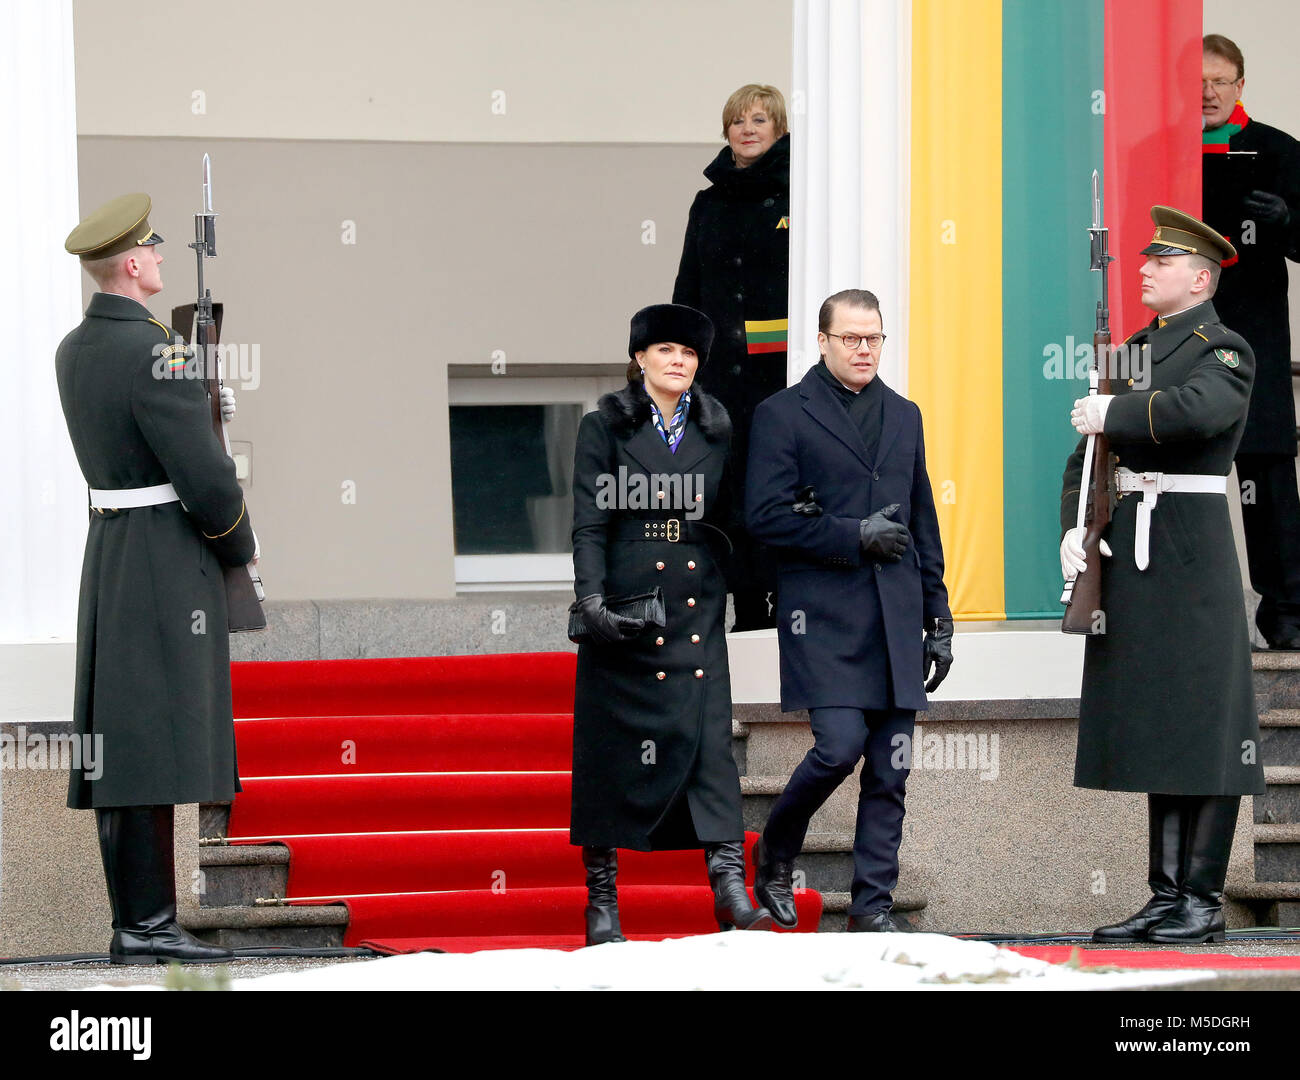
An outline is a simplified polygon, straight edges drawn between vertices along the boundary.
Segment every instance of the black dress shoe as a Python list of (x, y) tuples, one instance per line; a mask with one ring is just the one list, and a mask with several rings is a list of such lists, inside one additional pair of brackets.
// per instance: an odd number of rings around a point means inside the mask
[(773, 917), (765, 906), (753, 907), (745, 886), (744, 848), (739, 842), (728, 842), (705, 847), (705, 855), (709, 881), (714, 893), (714, 915), (720, 930), (771, 930)]
[(1153, 895), (1143, 908), (1122, 922), (1098, 928), (1092, 934), (1093, 941), (1103, 943), (1145, 941), (1149, 930), (1172, 912), (1179, 897), (1189, 822), (1187, 797), (1153, 793), (1148, 796), (1149, 832), (1149, 863), (1148, 882)]
[(1223, 891), (1239, 806), (1239, 796), (1207, 796), (1198, 798), (1193, 805), (1188, 833), (1188, 848), (1183, 888), (1176, 904), (1167, 916), (1148, 931), (1146, 941), (1159, 944), (1199, 944), (1225, 941), (1225, 925), (1222, 911)]
[(760, 902), (769, 910), (776, 924), (787, 929), (797, 927), (798, 918), (792, 885), (793, 861), (772, 860), (761, 837), (756, 843), (753, 852), (755, 867), (755, 894)]
[(886, 933), (895, 932), (914, 932), (914, 928), (900, 915), (893, 913), (892, 908), (886, 908), (864, 915), (850, 915), (848, 923), (848, 932)]
[(617, 900), (616, 878), (617, 872), (617, 850), (613, 848), (583, 847), (582, 854), (586, 875), (588, 901), (585, 911), (586, 934), (585, 940), (586, 946), (627, 941), (621, 931)]

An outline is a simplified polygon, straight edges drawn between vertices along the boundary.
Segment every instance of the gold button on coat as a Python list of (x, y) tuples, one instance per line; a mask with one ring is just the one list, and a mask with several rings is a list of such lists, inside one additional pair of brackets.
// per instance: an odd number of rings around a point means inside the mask
[(662, 646), (665, 639), (661, 636), (657, 637), (655, 642), (657, 646)]
[(687, 570), (693, 570), (696, 568), (696, 564), (694, 560), (690, 560), (687, 564)]
[(662, 571), (665, 567), (665, 563), (659, 560), (656, 564), (656, 570)]
[(704, 673), (702, 669), (696, 669), (695, 673), (695, 677), (698, 679), (703, 677)]
[(656, 672), (656, 679), (663, 681), (666, 677), (666, 673), (662, 671)]
[(692, 634), (690, 639), (692, 643), (698, 644), (700, 641), (700, 636), (697, 634)]
[(692, 597), (687, 599), (687, 606), (693, 607), (697, 604), (695, 598)]

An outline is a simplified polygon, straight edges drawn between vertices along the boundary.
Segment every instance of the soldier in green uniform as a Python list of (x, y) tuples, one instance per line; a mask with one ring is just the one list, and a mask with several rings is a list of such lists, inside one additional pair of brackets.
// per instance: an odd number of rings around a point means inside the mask
[(84, 220), (65, 241), (97, 286), (82, 323), (59, 344), (55, 364), (62, 407), (79, 465), (90, 489), (89, 529), (82, 573), (78, 619), (74, 730), (102, 738), (102, 775), (73, 771), (68, 806), (96, 810), (102, 858), (113, 916), (111, 959), (117, 963), (229, 960), (231, 952), (198, 942), (176, 924), (173, 837), (174, 804), (229, 800), (239, 789), (232, 718), (226, 605), (221, 563), (242, 566), (254, 558), (256, 542), (233, 464), (213, 435), (207, 395), (169, 329), (152, 316), (145, 301), (161, 290), (159, 235), (149, 227), (150, 198), (142, 193), (117, 197)]
[[(1086, 638), (1075, 778), (1076, 787), (1148, 793), (1150, 902), (1125, 922), (1095, 930), (1094, 940), (1181, 943), (1223, 940), (1222, 894), (1241, 795), (1264, 792), (1243, 591), (1225, 495), (1228, 475), (1246, 420), (1255, 362), (1249, 344), (1219, 322), (1211, 301), (1222, 261), (1233, 257), (1233, 245), (1203, 223), (1177, 210), (1157, 205), (1150, 213), (1157, 227), (1141, 271), (1143, 302), (1157, 317), (1127, 341), (1130, 378), (1112, 378), (1113, 395), (1091, 395), (1076, 402), (1071, 421), (1081, 434), (1105, 433), (1115, 458), (1117, 499), (1102, 556), (1103, 633)], [(1067, 463), (1063, 482), (1061, 562), (1067, 581), (1084, 568), (1080, 530), (1075, 526), (1086, 438)]]

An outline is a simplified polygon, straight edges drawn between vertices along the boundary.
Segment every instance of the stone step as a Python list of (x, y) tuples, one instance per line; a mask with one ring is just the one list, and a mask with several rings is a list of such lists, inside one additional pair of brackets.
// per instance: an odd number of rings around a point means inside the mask
[(1254, 861), (1256, 882), (1300, 881), (1300, 823), (1265, 824), (1254, 825)]
[(1283, 824), (1300, 822), (1300, 766), (1264, 766), (1264, 773), (1267, 789), (1265, 793), (1254, 797), (1254, 819), (1257, 824)]
[(1273, 709), (1260, 714), (1261, 741), (1260, 746), (1260, 760), (1271, 766), (1300, 766), (1300, 709)]
[(1274, 651), (1252, 652), (1252, 663), (1254, 671), (1254, 686), (1257, 696), (1264, 702), (1267, 709), (1276, 710), (1289, 710), (1300, 709), (1300, 652)]
[(231, 802), (200, 803), (199, 812), (199, 834), (201, 847), (208, 841), (224, 840), (227, 836)]
[(269, 947), (273, 946), (307, 948), (341, 947), (349, 918), (347, 909), (343, 904), (304, 906), (269, 906), (233, 905), (218, 907), (203, 907), (181, 919), (183, 925), (203, 941), (232, 948)]
[(739, 774), (743, 776), (747, 771), (747, 753), (750, 730), (748, 725), (733, 718), (732, 723), (732, 738), (731, 742), (732, 752)]
[(1300, 881), (1257, 881), (1233, 884), (1226, 891), (1230, 897), (1248, 905), (1255, 914), (1257, 925), (1287, 928), (1300, 928)]
[(1260, 722), (1261, 728), (1267, 727), (1276, 728), (1300, 728), (1300, 709), (1272, 709), (1260, 714)]
[(199, 857), (201, 877), (200, 906), (205, 908), (244, 905), (252, 905), (258, 899), (282, 899), (286, 896), (290, 856), (289, 848), (279, 844), (258, 845), (200, 846)]

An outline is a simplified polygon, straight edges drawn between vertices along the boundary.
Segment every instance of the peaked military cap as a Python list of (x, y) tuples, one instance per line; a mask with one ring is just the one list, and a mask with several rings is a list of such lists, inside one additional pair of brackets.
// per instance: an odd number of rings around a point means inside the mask
[(65, 242), (65, 250), (85, 260), (101, 259), (124, 252), (136, 246), (149, 246), (163, 242), (163, 237), (152, 230), (148, 222), (148, 216), (151, 209), (151, 197), (143, 193), (133, 193), (120, 196), (101, 206), (85, 218), (68, 236)]
[(1234, 259), (1238, 253), (1228, 240), (1206, 224), (1188, 214), (1168, 206), (1156, 205), (1151, 208), (1150, 215), (1157, 228), (1152, 240), (1140, 253), (1144, 254), (1171, 255), (1198, 254), (1219, 263)]
[(703, 313), (686, 305), (672, 304), (657, 304), (640, 309), (631, 319), (628, 355), (635, 359), (635, 353), (659, 342), (669, 342), (690, 347), (695, 350), (701, 363), (707, 358), (715, 333), (713, 322)]

